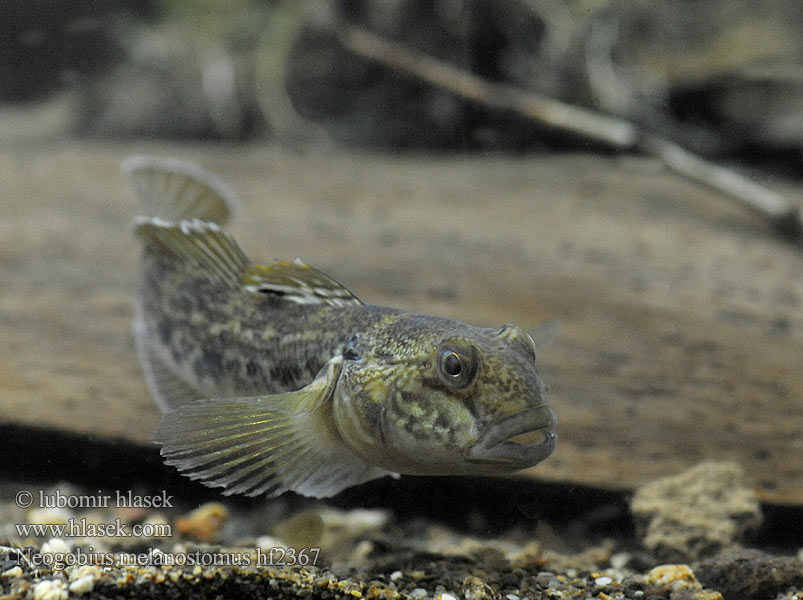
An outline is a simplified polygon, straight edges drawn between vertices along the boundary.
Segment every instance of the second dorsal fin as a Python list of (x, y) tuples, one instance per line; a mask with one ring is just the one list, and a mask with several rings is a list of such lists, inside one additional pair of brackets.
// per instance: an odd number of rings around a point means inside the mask
[(334, 306), (343, 306), (362, 303), (350, 290), (322, 272), (297, 259), (293, 261), (278, 261), (269, 266), (253, 265), (246, 271), (242, 283), (252, 292), (278, 296), (298, 304), (328, 304)]
[(199, 270), (219, 280), (229, 286), (234, 287), (240, 286), (243, 276), (251, 264), (234, 239), (214, 223), (199, 220), (183, 221), (173, 223), (154, 218), (140, 217), (135, 220), (135, 232), (142, 238), (146, 245), (157, 253), (171, 255), (185, 263), (197, 266)]

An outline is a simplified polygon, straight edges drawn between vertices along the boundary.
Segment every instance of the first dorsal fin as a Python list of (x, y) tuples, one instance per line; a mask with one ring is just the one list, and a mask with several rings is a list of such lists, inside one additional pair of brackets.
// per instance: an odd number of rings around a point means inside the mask
[(231, 217), (236, 201), (234, 192), (218, 177), (195, 164), (175, 159), (149, 156), (133, 156), (124, 160), (121, 165), (121, 170), (132, 185), (145, 206), (146, 216), (158, 218), (163, 221), (176, 222), (187, 219), (197, 219), (222, 225)]
[(143, 240), (147, 247), (162, 255), (171, 255), (186, 264), (198, 267), (199, 272), (203, 272), (231, 287), (239, 287), (244, 274), (252, 264), (232, 237), (223, 231), (214, 223), (197, 220), (184, 220), (177, 223), (173, 223), (150, 217), (140, 217), (135, 220), (135, 231)]
[(243, 283), (248, 291), (278, 296), (298, 304), (328, 304), (334, 306), (343, 306), (362, 303), (350, 290), (324, 273), (297, 259), (293, 262), (285, 261), (278, 261), (269, 266), (253, 265), (244, 274)]

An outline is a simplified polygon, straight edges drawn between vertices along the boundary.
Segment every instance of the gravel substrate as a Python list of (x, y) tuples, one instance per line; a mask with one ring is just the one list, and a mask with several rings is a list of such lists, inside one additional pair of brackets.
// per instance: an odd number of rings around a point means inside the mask
[[(337, 508), (292, 497), (246, 506), (215, 501), (188, 508), (166, 494), (134, 495), (140, 505), (148, 498), (160, 507), (140, 507), (111, 493), (85, 490), (66, 484), (44, 488), (14, 483), (0, 487), (0, 599), (59, 600), (69, 598), (342, 598), (438, 600), (520, 600), (531, 598), (622, 600), (631, 599), (709, 600), (751, 598), (800, 600), (803, 596), (803, 563), (800, 556), (779, 556), (741, 547), (738, 540), (688, 562), (664, 563), (639, 540), (623, 531), (621, 535), (594, 536), (580, 521), (567, 524), (532, 521), (529, 528), (519, 521), (506, 530), (484, 527), (481, 513), (468, 521), (462, 530), (429, 517), (400, 516), (385, 508)], [(690, 539), (690, 553), (701, 554), (699, 541)], [(32, 506), (24, 508), (26, 492), (31, 492)], [(71, 501), (74, 506), (43, 506)], [(43, 526), (39, 531), (24, 526)]]

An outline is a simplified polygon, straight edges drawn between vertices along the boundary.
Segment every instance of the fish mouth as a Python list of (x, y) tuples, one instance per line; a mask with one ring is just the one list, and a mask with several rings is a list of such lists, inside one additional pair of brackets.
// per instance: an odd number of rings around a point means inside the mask
[(554, 430), (557, 421), (554, 413), (549, 406), (544, 405), (504, 418), (490, 425), (466, 452), (466, 459), (474, 463), (487, 464), (517, 470), (532, 466), (540, 462), (553, 453), (557, 442), (557, 436)]

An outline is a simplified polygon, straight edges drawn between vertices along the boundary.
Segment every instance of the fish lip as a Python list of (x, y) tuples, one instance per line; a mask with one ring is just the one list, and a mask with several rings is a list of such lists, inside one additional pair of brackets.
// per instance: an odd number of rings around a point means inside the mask
[[(549, 406), (542, 405), (502, 419), (490, 425), (466, 452), (466, 459), (475, 463), (492, 463), (501, 467), (506, 466), (518, 470), (537, 464), (553, 453), (557, 442), (557, 435), (554, 431), (557, 422), (555, 414)], [(539, 430), (544, 436), (544, 440), (536, 444), (522, 444), (509, 441), (513, 436)]]

